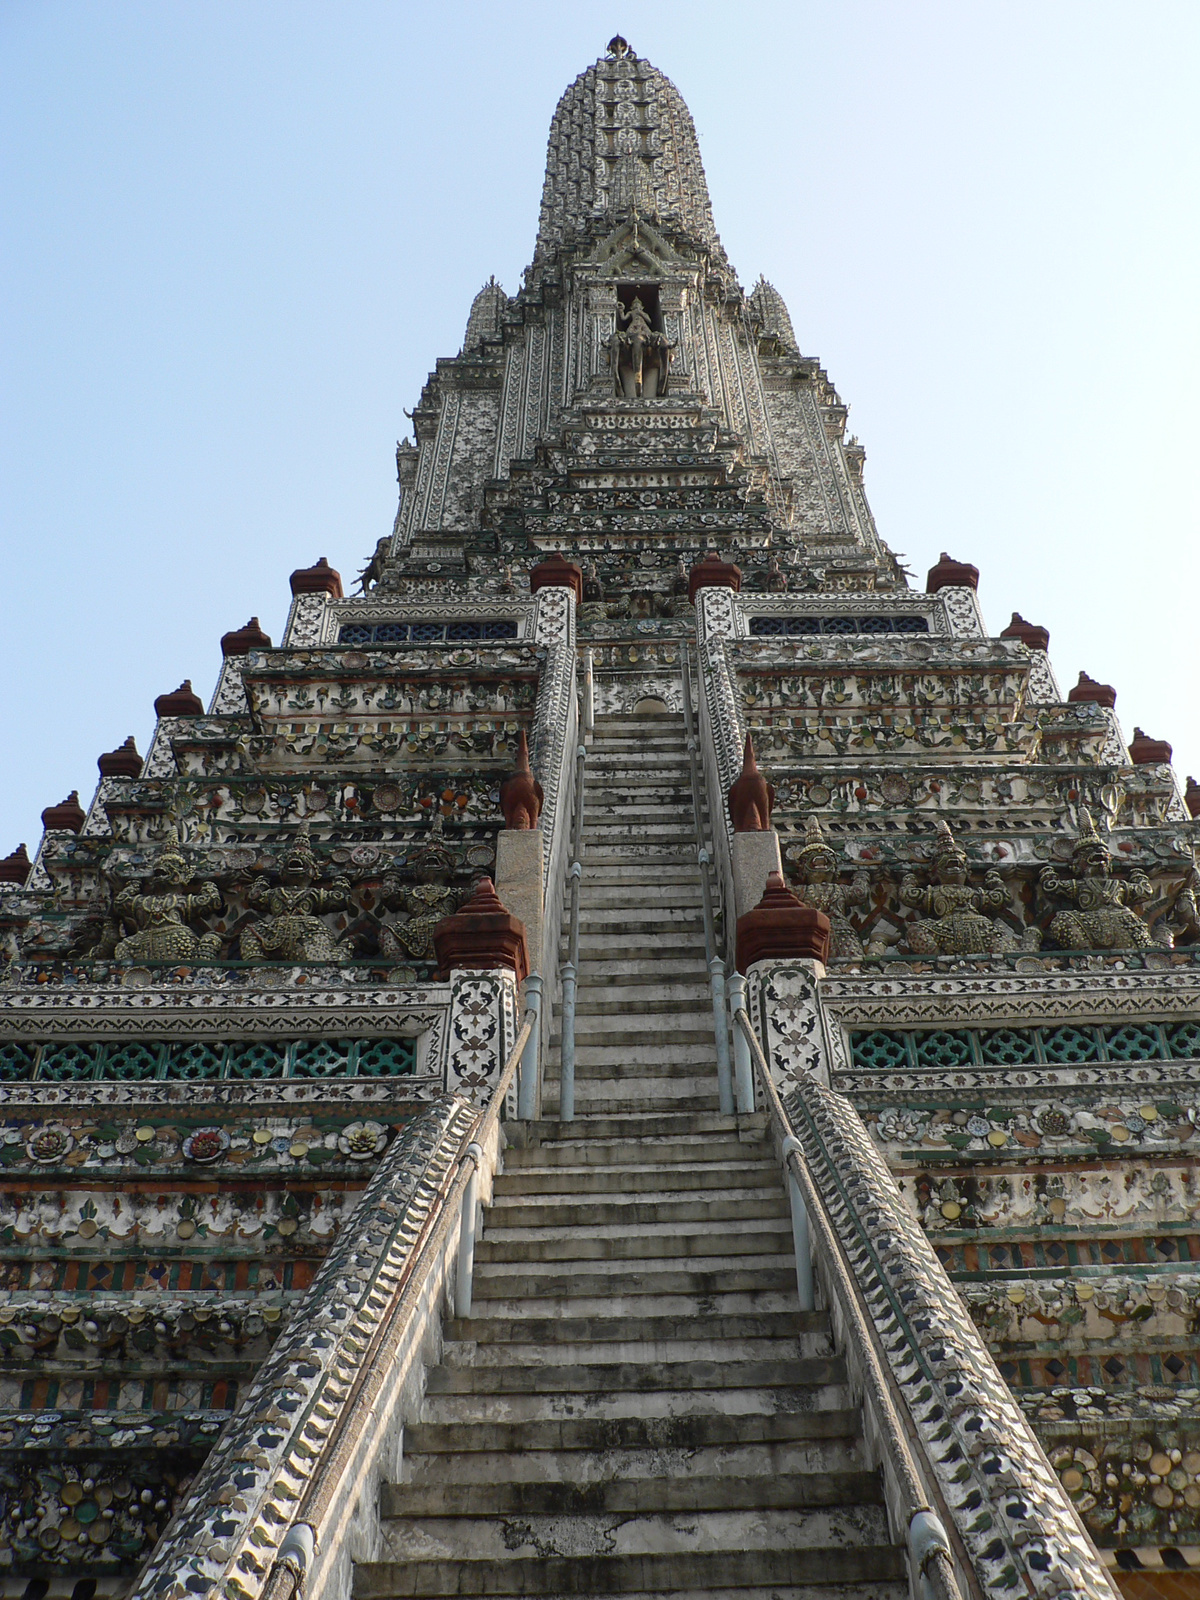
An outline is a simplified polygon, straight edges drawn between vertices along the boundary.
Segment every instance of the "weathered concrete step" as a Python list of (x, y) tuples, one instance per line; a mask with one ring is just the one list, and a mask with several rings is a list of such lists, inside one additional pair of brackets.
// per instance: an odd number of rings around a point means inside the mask
[(773, 1185), (754, 1189), (723, 1189), (699, 1196), (677, 1197), (614, 1197), (603, 1201), (592, 1198), (582, 1202), (517, 1199), (499, 1195), (486, 1212), (486, 1236), (490, 1236), (494, 1227), (509, 1229), (525, 1227), (562, 1226), (604, 1227), (613, 1224), (662, 1226), (701, 1222), (710, 1224), (773, 1217), (787, 1218), (790, 1210), (778, 1175)]
[(791, 1238), (790, 1217), (748, 1219), (741, 1228), (726, 1224), (676, 1226), (668, 1230), (631, 1227), (629, 1231), (617, 1231), (618, 1225), (596, 1226), (583, 1235), (578, 1228), (489, 1228), (476, 1248), (476, 1265), (508, 1263), (599, 1262), (672, 1260), (681, 1262), (695, 1258), (735, 1258), (780, 1254)]
[[(714, 1028), (710, 1012), (706, 1025), (688, 1027), (686, 1017), (663, 1018), (665, 1026), (656, 1027), (611, 1029), (602, 1032), (575, 1030), (576, 1065), (611, 1066), (616, 1074), (624, 1066), (627, 1075), (653, 1076), (653, 1062), (669, 1063), (677, 1066), (692, 1062), (702, 1065), (715, 1064)], [(554, 1048), (561, 1048), (561, 1037), (555, 1033), (550, 1040)]]
[(593, 857), (587, 861), (587, 882), (598, 887), (630, 890), (652, 888), (700, 890), (700, 875), (697, 867), (678, 864), (655, 865), (643, 862), (633, 864), (624, 862), (618, 855), (609, 859)]
[(673, 885), (633, 885), (626, 883), (610, 884), (594, 881), (588, 876), (581, 885), (581, 904), (588, 915), (610, 908), (629, 908), (636, 905), (669, 908), (702, 908), (700, 883)]
[[(618, 989), (636, 991), (630, 998), (636, 1000), (638, 991), (645, 990), (648, 996), (675, 993), (675, 982), (681, 982), (680, 993), (690, 992), (691, 986), (703, 984), (707, 991), (709, 981), (705, 961), (702, 957), (683, 960), (669, 957), (657, 962), (652, 971), (625, 960), (606, 960), (590, 962), (580, 969), (578, 992), (580, 998), (593, 994), (599, 997)], [(682, 983), (687, 983), (689, 989), (683, 990)]]
[(655, 1195), (665, 1200), (688, 1194), (731, 1188), (773, 1191), (780, 1185), (778, 1164), (766, 1160), (744, 1167), (733, 1161), (698, 1164), (687, 1162), (648, 1166), (608, 1165), (527, 1167), (495, 1177), (493, 1195), (559, 1196), (565, 1199), (576, 1194), (615, 1196), (622, 1194)]
[[(685, 929), (703, 936), (703, 915), (699, 900), (684, 904), (662, 907), (656, 902), (641, 905), (589, 906), (581, 910), (579, 924), (581, 935), (614, 931), (633, 934), (640, 940), (657, 935), (673, 935), (677, 929)], [(564, 936), (569, 930), (569, 921), (564, 915), (560, 930)]]
[(592, 1271), (516, 1270), (512, 1264), (490, 1263), (477, 1266), (474, 1283), (474, 1298), (480, 1301), (527, 1299), (552, 1300), (568, 1303), (620, 1295), (624, 1297), (680, 1295), (690, 1298), (774, 1292), (796, 1296), (795, 1257), (750, 1257), (754, 1265), (733, 1264), (723, 1259), (698, 1260), (689, 1267), (681, 1267), (677, 1262), (663, 1261), (651, 1267), (632, 1267), (626, 1260), (608, 1264), (613, 1270), (600, 1270), (604, 1263), (594, 1263)]
[[(719, 1104), (719, 1097), (716, 1090), (714, 1069), (712, 1092), (692, 1091), (685, 1086), (677, 1092), (668, 1092), (672, 1080), (635, 1080), (623, 1086), (622, 1092), (605, 1093), (595, 1086), (596, 1080), (580, 1076), (576, 1091), (576, 1110), (581, 1115), (602, 1111), (617, 1113), (643, 1111), (649, 1108), (665, 1111), (682, 1110), (697, 1112), (716, 1110)], [(545, 1110), (550, 1111), (558, 1110), (559, 1102), (557, 1093), (552, 1090), (547, 1092)], [(654, 1093), (650, 1092), (655, 1085), (664, 1085)]]
[(583, 1395), (627, 1393), (710, 1391), (779, 1388), (795, 1389), (842, 1384), (847, 1380), (844, 1362), (836, 1356), (745, 1361), (703, 1360), (585, 1364), (555, 1364), (464, 1367), (444, 1365), (431, 1369), (427, 1375), (427, 1395), (468, 1395), (477, 1396), (566, 1394)]
[(564, 1392), (522, 1392), (507, 1394), (472, 1392), (426, 1395), (421, 1416), (430, 1422), (482, 1424), (553, 1419), (568, 1411), (586, 1408), (588, 1415), (601, 1419), (657, 1416), (773, 1414), (785, 1399), (790, 1409), (819, 1411), (829, 1407), (840, 1408), (849, 1404), (849, 1393), (844, 1385), (792, 1387), (781, 1386), (733, 1388), (723, 1385), (714, 1389), (596, 1389), (576, 1398)]
[(782, 1475), (696, 1476), (689, 1467), (687, 1476), (609, 1480), (585, 1484), (504, 1479), (498, 1482), (432, 1485), (384, 1484), (381, 1495), (381, 1517), (497, 1516), (518, 1514), (564, 1516), (734, 1510), (770, 1510), (881, 1503), (881, 1490), (877, 1474), (861, 1471)]
[(666, 1338), (656, 1340), (592, 1341), (562, 1339), (548, 1343), (508, 1341), (493, 1342), (485, 1337), (444, 1343), (441, 1364), (448, 1368), (466, 1368), (477, 1371), (506, 1366), (537, 1367), (600, 1366), (607, 1362), (623, 1364), (672, 1364), (710, 1361), (717, 1351), (721, 1362), (735, 1363), (826, 1358), (832, 1354), (829, 1334), (819, 1334), (758, 1339)]
[(504, 1318), (491, 1316), (448, 1320), (445, 1331), (447, 1340), (480, 1343), (486, 1339), (489, 1343), (539, 1341), (547, 1348), (557, 1339), (591, 1342), (637, 1340), (709, 1339), (828, 1338), (829, 1330), (828, 1314), (822, 1311), (797, 1311), (688, 1317), (677, 1316), (542, 1318), (532, 1317)]
[(389, 1597), (448, 1595), (498, 1595), (603, 1594), (693, 1589), (706, 1592), (723, 1587), (738, 1589), (784, 1585), (861, 1583), (882, 1580), (898, 1582), (906, 1572), (903, 1552), (890, 1546), (861, 1545), (825, 1547), (813, 1545), (799, 1549), (744, 1549), (685, 1553), (500, 1557), (496, 1559), (461, 1560), (457, 1558), (366, 1563), (355, 1566), (353, 1588), (354, 1600), (385, 1600)]
[(711, 1136), (730, 1135), (743, 1139), (766, 1140), (768, 1118), (765, 1112), (739, 1116), (714, 1114), (667, 1116), (656, 1114), (630, 1114), (617, 1117), (600, 1116), (566, 1122), (548, 1119), (530, 1124), (531, 1133), (544, 1143), (548, 1141), (576, 1144), (590, 1140), (679, 1138), (698, 1135)]
[[(653, 1135), (645, 1139), (631, 1138), (596, 1141), (550, 1141), (521, 1148), (510, 1146), (505, 1155), (506, 1170), (513, 1174), (531, 1169), (574, 1169), (603, 1168), (611, 1171), (625, 1167), (636, 1170), (658, 1167), (684, 1180), (699, 1155), (718, 1163), (727, 1164), (755, 1159), (765, 1164), (768, 1158), (757, 1140), (740, 1141), (736, 1134), (714, 1137), (709, 1146), (700, 1151), (686, 1136), (674, 1140), (662, 1135)], [(612, 1179), (613, 1187), (620, 1187), (619, 1179)], [(770, 1163), (777, 1172), (777, 1163)]]
[[(711, 990), (708, 981), (676, 981), (669, 985), (631, 985), (615, 988), (595, 983), (581, 983), (577, 986), (576, 1009), (577, 1020), (594, 1017), (635, 1015), (649, 1019), (672, 1016), (703, 1016), (711, 1022)], [(556, 1005), (553, 1012), (556, 1017), (561, 1014), (561, 1006)]]
[(845, 1406), (816, 1411), (652, 1417), (647, 1415), (603, 1419), (596, 1417), (560, 1417), (522, 1425), (507, 1423), (485, 1425), (414, 1423), (405, 1429), (405, 1454), (490, 1451), (582, 1451), (695, 1449), (750, 1444), (776, 1445), (800, 1441), (857, 1440), (860, 1429), (859, 1412)]
[(635, 962), (647, 977), (660, 973), (666, 965), (687, 956), (703, 971), (705, 967), (705, 945), (702, 924), (663, 928), (659, 942), (646, 943), (655, 930), (644, 926), (624, 931), (617, 925), (608, 930), (581, 929), (580, 950), (582, 961), (588, 965), (615, 957), (627, 964)]

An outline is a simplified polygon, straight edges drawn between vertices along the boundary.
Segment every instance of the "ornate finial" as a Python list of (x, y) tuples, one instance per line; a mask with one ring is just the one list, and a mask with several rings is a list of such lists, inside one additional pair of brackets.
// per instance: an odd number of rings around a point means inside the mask
[(620, 59), (631, 53), (628, 43), (623, 37), (617, 34), (608, 42), (607, 53), (612, 58)]
[(955, 839), (948, 823), (942, 817), (936, 821), (936, 838), (930, 854), (935, 866), (946, 861), (953, 861), (965, 864), (968, 858)]

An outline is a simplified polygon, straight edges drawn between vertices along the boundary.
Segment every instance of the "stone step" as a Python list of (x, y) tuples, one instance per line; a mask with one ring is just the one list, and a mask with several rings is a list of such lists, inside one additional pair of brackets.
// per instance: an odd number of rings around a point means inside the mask
[[(673, 935), (677, 931), (684, 931), (703, 942), (703, 911), (699, 902), (690, 900), (673, 905), (662, 905), (655, 901), (644, 905), (616, 904), (581, 904), (579, 923), (581, 939), (615, 932), (643, 941), (648, 937)], [(564, 915), (559, 924), (564, 937), (569, 932), (569, 917)]]
[[(653, 1018), (676, 1016), (705, 1016), (711, 1025), (711, 990), (708, 981), (678, 982), (667, 985), (641, 985), (640, 989), (657, 992), (626, 994), (625, 990), (580, 981), (577, 986), (576, 1019), (614, 1015), (623, 1019), (631, 1016)], [(561, 1004), (553, 1007), (553, 1017), (561, 1017)]]
[(619, 1118), (595, 1117), (564, 1123), (550, 1119), (529, 1123), (529, 1133), (535, 1140), (577, 1145), (593, 1140), (634, 1139), (679, 1139), (698, 1136), (729, 1136), (762, 1142), (767, 1139), (769, 1120), (765, 1111), (740, 1116), (715, 1114), (707, 1115), (673, 1116), (628, 1114)]
[(489, 1226), (476, 1248), (476, 1265), (496, 1263), (602, 1262), (667, 1260), (680, 1263), (697, 1257), (726, 1259), (780, 1254), (791, 1238), (789, 1216), (748, 1219), (738, 1232), (707, 1225), (681, 1226), (668, 1231), (629, 1224), (598, 1225), (583, 1232), (577, 1228), (515, 1227)]
[(606, 1277), (588, 1293), (541, 1294), (532, 1300), (516, 1295), (507, 1298), (503, 1283), (474, 1308), (481, 1319), (521, 1320), (578, 1319), (621, 1316), (638, 1319), (652, 1315), (691, 1318), (710, 1313), (715, 1316), (790, 1314), (797, 1310), (797, 1294), (793, 1260), (790, 1272), (780, 1275), (775, 1285), (766, 1287), (740, 1284), (736, 1288), (723, 1285), (714, 1290), (704, 1284), (699, 1288), (678, 1287), (664, 1292), (661, 1278), (647, 1284), (635, 1285), (629, 1292)]
[[(684, 1046), (689, 1047), (688, 1053), (671, 1057), (678, 1060), (701, 1059), (692, 1055), (691, 1047), (707, 1046), (710, 1058), (714, 1047), (714, 1029), (712, 1013), (693, 1012), (669, 1014), (642, 1013), (636, 1017), (637, 1027), (628, 1026), (635, 1018), (630, 1014), (623, 1018), (627, 1026), (596, 1031), (593, 1018), (587, 1019), (593, 1024), (585, 1030), (577, 1025), (575, 1032), (576, 1062), (612, 1060), (616, 1071), (624, 1070), (627, 1075), (648, 1071), (651, 1064), (660, 1057), (662, 1051)], [(561, 1049), (561, 1035), (556, 1032), (551, 1035), (551, 1047)], [(636, 1059), (629, 1052), (637, 1052)]]
[[(578, 996), (602, 1003), (604, 995), (612, 990), (620, 990), (622, 1003), (663, 995), (683, 995), (692, 993), (694, 988), (702, 987), (705, 993), (711, 994), (709, 977), (705, 961), (689, 958), (682, 960), (671, 958), (656, 962), (654, 972), (647, 976), (634, 963), (607, 960), (590, 964), (585, 973), (581, 968), (577, 990)], [(646, 995), (638, 994), (644, 988)]]
[[(797, 1390), (784, 1385), (735, 1387), (721, 1377), (714, 1388), (600, 1388), (583, 1392), (578, 1407), (597, 1420), (614, 1420), (633, 1416), (646, 1419), (701, 1415), (773, 1415), (783, 1405), (816, 1411), (849, 1405), (849, 1392), (843, 1384), (813, 1385)], [(547, 1390), (498, 1394), (491, 1392), (426, 1393), (421, 1416), (428, 1422), (479, 1424), (549, 1420), (561, 1416), (564, 1406), (572, 1406), (571, 1395), (565, 1391)]]
[(581, 910), (591, 915), (611, 909), (617, 909), (627, 912), (643, 907), (666, 910), (680, 908), (703, 909), (699, 883), (680, 885), (654, 885), (642, 888), (635, 893), (633, 886), (627, 883), (607, 884), (595, 881), (589, 872), (584, 876), (581, 886)]
[(707, 1029), (680, 1030), (684, 1037), (676, 1040), (664, 1032), (637, 1035), (619, 1034), (615, 1043), (585, 1043), (577, 1037), (576, 1056), (577, 1068), (589, 1067), (597, 1070), (593, 1075), (607, 1076), (615, 1080), (624, 1068), (626, 1077), (660, 1077), (656, 1069), (661, 1066), (669, 1077), (672, 1073), (702, 1079), (715, 1072), (715, 1043), (714, 1032), (711, 1026)]
[(629, 1340), (620, 1343), (571, 1340), (556, 1342), (468, 1340), (444, 1344), (441, 1364), (447, 1368), (465, 1368), (479, 1372), (512, 1364), (524, 1368), (541, 1367), (599, 1366), (607, 1362), (636, 1365), (693, 1363), (711, 1360), (715, 1349), (719, 1350), (721, 1360), (736, 1363), (825, 1358), (832, 1354), (828, 1334), (793, 1337), (721, 1340), (700, 1336), (691, 1339)]
[(490, 1483), (384, 1484), (381, 1499), (381, 1517), (411, 1517), (527, 1515), (579, 1516), (616, 1513), (625, 1515), (652, 1512), (698, 1512), (740, 1509), (778, 1509), (881, 1503), (881, 1490), (877, 1474), (864, 1471), (778, 1474), (696, 1474), (690, 1461), (687, 1476), (650, 1478), (625, 1476), (583, 1484), (504, 1478)]
[(447, 1595), (464, 1596), (599, 1594), (693, 1590), (707, 1594), (724, 1587), (741, 1591), (756, 1587), (778, 1592), (778, 1585), (899, 1583), (905, 1572), (904, 1552), (890, 1546), (853, 1544), (847, 1546), (765, 1549), (755, 1544), (751, 1535), (751, 1547), (689, 1553), (609, 1555), (533, 1555), (467, 1560), (456, 1557), (363, 1563), (355, 1566), (352, 1593), (356, 1600), (385, 1600), (394, 1597)]
[(523, 1196), (558, 1196), (564, 1198), (577, 1194), (616, 1196), (635, 1193), (640, 1197), (656, 1196), (665, 1201), (682, 1194), (735, 1189), (775, 1190), (780, 1184), (780, 1170), (776, 1162), (763, 1162), (750, 1167), (731, 1161), (694, 1165), (688, 1162), (634, 1167), (617, 1165), (570, 1166), (547, 1164), (538, 1170), (525, 1165), (520, 1171), (509, 1171), (494, 1178), (494, 1197)]
[[(634, 1079), (620, 1088), (598, 1086), (598, 1080), (580, 1075), (576, 1088), (576, 1111), (580, 1116), (603, 1112), (618, 1114), (651, 1108), (666, 1112), (683, 1111), (699, 1113), (718, 1110), (719, 1096), (715, 1086), (711, 1090), (690, 1088), (685, 1084), (672, 1088), (673, 1079)], [(544, 1109), (547, 1113), (556, 1111), (561, 1103), (555, 1086), (547, 1085)]]
[(686, 812), (677, 820), (663, 816), (656, 810), (652, 819), (597, 819), (587, 821), (582, 841), (585, 850), (602, 846), (623, 849), (631, 845), (654, 846), (661, 848), (669, 845), (695, 853), (694, 820)]
[(498, 1195), (487, 1213), (487, 1237), (495, 1227), (505, 1228), (558, 1226), (569, 1227), (656, 1225), (731, 1222), (769, 1217), (789, 1217), (790, 1213), (780, 1177), (776, 1173), (773, 1187), (722, 1189), (698, 1196), (672, 1197), (620, 1196), (599, 1201), (594, 1197), (578, 1203), (557, 1198), (552, 1201), (540, 1201), (521, 1196)]
[(829, 1339), (829, 1320), (826, 1311), (795, 1311), (717, 1316), (679, 1317), (675, 1316), (544, 1318), (527, 1317), (511, 1318), (492, 1316), (448, 1320), (444, 1331), (447, 1341), (497, 1345), (507, 1342), (537, 1341), (549, 1360), (557, 1339), (595, 1344), (606, 1341), (618, 1344), (630, 1340), (645, 1342), (702, 1339), (775, 1339), (786, 1340)]
[(642, 862), (628, 864), (619, 857), (608, 859), (589, 859), (587, 866), (587, 882), (605, 886), (622, 886), (630, 892), (639, 892), (648, 887), (654, 888), (693, 887), (699, 892), (700, 876), (698, 867), (674, 863), (658, 866)]
[[(701, 1158), (706, 1162), (745, 1163), (752, 1153), (758, 1162), (766, 1161), (758, 1140), (742, 1142), (734, 1129), (699, 1144), (687, 1135), (671, 1139), (659, 1131), (649, 1130), (644, 1137), (622, 1137), (623, 1129), (607, 1140), (584, 1135), (572, 1140), (568, 1133), (581, 1119), (548, 1126), (567, 1130), (562, 1137), (544, 1136), (542, 1141), (508, 1148), (505, 1154), (506, 1174), (516, 1174), (530, 1168), (605, 1169), (607, 1173), (624, 1168), (661, 1171), (665, 1177), (674, 1171), (685, 1186), (687, 1177)], [(624, 1123), (626, 1117), (595, 1117), (587, 1120)], [(657, 1121), (675, 1121), (674, 1115), (666, 1114)], [(772, 1160), (771, 1165), (778, 1172), (778, 1165)]]
[(604, 1394), (659, 1391), (675, 1395), (700, 1390), (789, 1388), (796, 1389), (845, 1384), (846, 1370), (840, 1358), (827, 1356), (746, 1360), (687, 1360), (679, 1362), (640, 1361), (586, 1364), (547, 1363), (534, 1365), (441, 1365), (428, 1372), (426, 1395), (465, 1395), (491, 1397), (503, 1395)]
[(635, 935), (617, 930), (599, 932), (582, 929), (579, 942), (581, 959), (600, 961), (619, 959), (627, 964), (634, 963), (649, 975), (662, 972), (661, 962), (673, 962), (687, 956), (703, 973), (705, 969), (706, 951), (702, 925), (665, 930), (661, 942), (652, 946), (642, 943), (647, 936), (648, 929), (639, 928)]
[[(795, 1305), (796, 1283), (794, 1256), (744, 1256), (735, 1266), (728, 1258), (708, 1257), (685, 1263), (671, 1257), (632, 1267), (627, 1260), (590, 1262), (588, 1272), (576, 1266), (564, 1271), (561, 1264), (482, 1263), (476, 1268), (473, 1297), (478, 1300), (551, 1299), (567, 1304), (620, 1295), (626, 1297), (679, 1295), (689, 1298), (779, 1292), (792, 1296), (788, 1303)], [(743, 1309), (729, 1305), (728, 1310)]]

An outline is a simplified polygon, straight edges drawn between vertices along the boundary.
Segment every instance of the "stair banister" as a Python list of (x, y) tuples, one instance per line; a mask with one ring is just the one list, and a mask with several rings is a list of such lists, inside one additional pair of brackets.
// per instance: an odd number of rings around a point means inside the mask
[(562, 1121), (574, 1121), (576, 1029), (576, 1001), (579, 958), (579, 933), (582, 841), (586, 760), (586, 746), (581, 742), (578, 746), (571, 863), (569, 869), (569, 913), (568, 958), (561, 971), (562, 1003), (560, 1092), (559, 1116)]
[(584, 653), (583, 714), (583, 730), (585, 739), (591, 739), (594, 733), (595, 707), (594, 678), (594, 660), (592, 648), (588, 648)]
[(525, 981), (525, 1003), (534, 1020), (520, 1058), (517, 1113), (520, 1120), (527, 1121), (533, 1120), (537, 1116), (539, 1096), (540, 1029), (539, 1024), (543, 984), (540, 974), (529, 973)]
[(698, 763), (698, 741), (691, 695), (691, 673), (690, 656), (686, 643), (682, 648), (682, 694), (689, 774), (693, 805), (701, 882), (706, 960), (709, 973), (716, 1048), (719, 1106), (722, 1115), (734, 1114), (734, 1098), (730, 1064), (729, 1039), (726, 1024), (726, 983), (724, 962), (717, 954), (709, 869), (712, 857), (704, 841), (702, 791)]

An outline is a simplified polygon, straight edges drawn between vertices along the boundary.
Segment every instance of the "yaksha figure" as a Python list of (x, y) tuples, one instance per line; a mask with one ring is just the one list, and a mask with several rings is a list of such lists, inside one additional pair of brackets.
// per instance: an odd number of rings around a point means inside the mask
[(197, 935), (186, 925), (191, 919), (219, 908), (222, 898), (215, 882), (206, 880), (194, 884), (195, 872), (176, 847), (166, 846), (159, 853), (147, 879), (124, 887), (115, 898), (113, 909), (116, 920), (136, 923), (136, 932), (116, 942), (114, 953), (116, 961), (182, 961), (219, 959), (222, 941), (218, 933)]
[(1064, 877), (1049, 865), (1041, 872), (1040, 887), (1050, 896), (1073, 901), (1077, 909), (1057, 912), (1048, 929), (1055, 942), (1064, 949), (1094, 950), (1145, 949), (1156, 943), (1146, 922), (1131, 908), (1149, 902), (1153, 892), (1149, 879), (1141, 871), (1133, 871), (1123, 883), (1112, 876), (1112, 857), (1087, 811), (1081, 811), (1081, 831), (1072, 855), (1070, 874)]
[(415, 959), (432, 959), (435, 954), (431, 936), (435, 927), (458, 908), (460, 894), (445, 883), (454, 865), (445, 852), (432, 845), (418, 853), (414, 865), (415, 883), (405, 884), (394, 874), (385, 875), (381, 885), (381, 900), (388, 910), (408, 914), (403, 920), (380, 923), (379, 946), (381, 954), (394, 959), (406, 955)]
[(616, 394), (623, 399), (654, 398), (666, 393), (671, 346), (663, 333), (654, 330), (641, 300), (635, 296), (629, 310), (625, 328), (617, 327), (609, 339), (610, 366)]
[(333, 879), (327, 888), (317, 886), (321, 871), (310, 844), (308, 823), (303, 821), (279, 865), (277, 885), (272, 886), (263, 878), (256, 880), (249, 893), (248, 904), (267, 914), (241, 932), (240, 955), (246, 961), (274, 960), (284, 962), (346, 962), (351, 954), (320, 919), (319, 913), (348, 908), (351, 884), (344, 876)]
[(999, 873), (993, 869), (986, 872), (982, 890), (968, 884), (969, 862), (944, 821), (939, 821), (928, 886), (922, 889), (911, 875), (905, 875), (898, 892), (902, 903), (924, 912), (927, 918), (907, 925), (906, 939), (910, 952), (922, 955), (959, 955), (1000, 953), (1018, 948), (1018, 940), (1010, 928), (992, 920), (1009, 907), (1009, 897)]
[(865, 905), (869, 897), (869, 881), (865, 871), (858, 871), (848, 887), (839, 882), (837, 856), (825, 840), (818, 819), (811, 817), (807, 820), (805, 843), (788, 851), (788, 858), (795, 863), (797, 880), (794, 891), (803, 904), (825, 913), (831, 925), (830, 958), (862, 958), (864, 953), (862, 945), (846, 914), (851, 905)]

